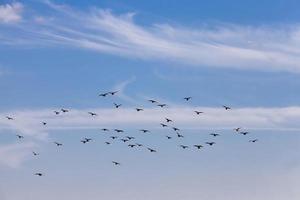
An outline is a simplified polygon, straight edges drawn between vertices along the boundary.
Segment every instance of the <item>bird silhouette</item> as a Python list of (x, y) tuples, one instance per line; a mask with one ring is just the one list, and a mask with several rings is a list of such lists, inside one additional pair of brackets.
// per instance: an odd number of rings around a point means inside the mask
[(23, 139), (25, 137), (23, 136), (18, 134), (16, 135), (19, 139)]
[(119, 92), (117, 91), (111, 91), (113, 92), (109, 92), (109, 94), (114, 95)]
[(254, 143), (258, 141), (258, 139), (253, 139), (255, 140), (250, 140), (248, 141)]
[(112, 143), (109, 142), (105, 142), (105, 144), (110, 145)]
[(58, 146), (62, 146), (63, 144), (62, 143), (54, 142), (54, 144), (56, 144)]
[(114, 129), (114, 131), (120, 133), (125, 131), (121, 129)]
[(173, 137), (169, 136), (165, 136), (168, 138), (166, 139), (171, 139)]
[(112, 136), (109, 138), (114, 139), (112, 140), (119, 138), (116, 136)]
[(175, 127), (173, 127), (171, 128), (175, 131), (180, 131), (180, 129)]
[(119, 139), (124, 142), (124, 143), (130, 141), (127, 139)]
[(122, 165), (118, 162), (114, 161), (112, 161), (113, 164), (117, 166), (118, 165)]
[(180, 145), (181, 148), (186, 149), (189, 147), (185, 145)]
[(92, 112), (88, 112), (88, 114), (90, 114), (92, 116), (97, 116), (97, 113)]
[(82, 142), (84, 144), (85, 144), (89, 141), (83, 140), (79, 141)]
[(215, 142), (207, 142), (205, 143), (211, 146), (215, 144)]
[(168, 106), (165, 104), (158, 104), (157, 106), (161, 107), (162, 108)]
[(83, 138), (88, 142), (92, 141), (92, 139), (90, 138)]
[(34, 152), (32, 152), (34, 156), (40, 155), (39, 154), (33, 151)]
[(159, 103), (155, 100), (151, 99), (147, 100), (152, 103)]
[(42, 122), (42, 123), (44, 126), (48, 124), (46, 122)]
[(135, 144), (139, 147), (144, 146), (142, 144), (138, 143)]
[(9, 120), (14, 120), (14, 118), (7, 116), (5, 117)]
[(137, 112), (143, 111), (143, 109), (141, 108), (135, 108)]
[(155, 152), (157, 151), (151, 148), (146, 148), (151, 152)]
[(132, 148), (136, 146), (135, 144), (129, 144), (128, 146)]
[(245, 131), (244, 132), (240, 132), (240, 134), (245, 135), (249, 134), (249, 132)]
[(65, 113), (69, 112), (69, 110), (65, 109), (61, 109), (62, 112)]
[(194, 145), (194, 147), (196, 147), (198, 149), (200, 149), (204, 147), (201, 145)]
[(163, 127), (167, 127), (168, 125), (161, 123), (159, 124)]
[(54, 111), (55, 114), (58, 115), (61, 113), (58, 111)]
[(118, 108), (122, 106), (122, 104), (118, 104), (114, 103), (115, 108)]
[(165, 119), (167, 123), (172, 122), (174, 121), (170, 120), (172, 119), (166, 118)]
[(40, 176), (44, 176), (43, 175), (42, 173), (35, 173), (34, 175), (42, 177)]
[(135, 139), (135, 137), (127, 136), (125, 137), (129, 140)]
[(102, 128), (101, 130), (106, 132), (110, 130), (106, 128)]
[(184, 138), (184, 136), (178, 133), (177, 132), (177, 137), (180, 138)]
[(106, 92), (108, 93), (103, 93), (99, 94), (99, 96), (104, 97), (105, 97), (110, 93)]
[(241, 127), (236, 128), (232, 129), (237, 132), (239, 132), (241, 129)]
[(140, 131), (144, 133), (151, 132), (149, 130), (145, 129), (141, 129)]
[(213, 133), (209, 134), (215, 137), (219, 136), (219, 134), (215, 133)]
[(230, 110), (232, 108), (224, 105), (223, 104), (223, 108), (226, 110)]
[(203, 114), (203, 112), (201, 111), (193, 111), (198, 115)]
[(188, 101), (193, 98), (191, 97), (184, 97), (184, 100)]

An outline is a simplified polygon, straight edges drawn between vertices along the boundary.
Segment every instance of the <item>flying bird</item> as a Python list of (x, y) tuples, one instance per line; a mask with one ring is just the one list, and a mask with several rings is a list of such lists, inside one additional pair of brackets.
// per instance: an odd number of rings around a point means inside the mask
[(126, 142), (130, 140), (126, 139), (119, 139), (122, 141), (125, 143)]
[(163, 127), (167, 127), (168, 125), (161, 123), (159, 124)]
[(162, 108), (168, 106), (165, 104), (158, 104), (157, 106), (161, 107)]
[(34, 152), (32, 152), (34, 156), (40, 155), (39, 154), (33, 151)]
[(7, 116), (5, 117), (9, 120), (14, 120), (14, 118)]
[(62, 146), (63, 144), (62, 143), (54, 142), (54, 144), (56, 144), (58, 146)]
[(114, 103), (115, 108), (120, 108), (118, 107), (122, 106), (122, 104), (118, 104)]
[(204, 147), (201, 145), (194, 145), (194, 147), (196, 147), (198, 149), (200, 149)]
[(105, 144), (110, 145), (112, 143), (109, 142), (105, 142)]
[(249, 134), (249, 132), (245, 131), (244, 132), (240, 132), (240, 134), (245, 135)]
[(180, 145), (180, 147), (184, 149), (188, 148), (188, 146), (184, 145)]
[(151, 152), (156, 152), (156, 150), (150, 148), (146, 148)]
[(174, 121), (170, 120), (172, 119), (166, 118), (165, 119), (167, 123), (172, 122)]
[(184, 136), (178, 133), (177, 132), (177, 137), (180, 138), (184, 138)]
[(258, 141), (258, 139), (253, 139), (255, 140), (250, 140), (248, 141), (254, 143)]
[(90, 114), (92, 116), (97, 116), (97, 114), (93, 112), (88, 112), (88, 114)]
[(62, 109), (60, 110), (64, 113), (68, 112), (70, 111), (66, 109)]
[(144, 146), (142, 144), (138, 143), (135, 144), (139, 147)]
[(114, 131), (120, 133), (125, 131), (121, 129), (114, 129)]
[(241, 127), (240, 127), (233, 129), (234, 131), (239, 132), (241, 129)]
[(109, 129), (105, 128), (100, 129), (103, 131), (109, 131)]
[(116, 136), (112, 136), (109, 138), (114, 139), (112, 140), (119, 138)]
[(173, 127), (171, 128), (175, 131), (180, 131), (180, 129), (175, 127)]
[(198, 115), (203, 114), (203, 112), (201, 111), (193, 111)]
[(168, 138), (166, 139), (171, 139), (173, 137), (169, 136), (165, 136)]
[(108, 93), (103, 93), (99, 94), (99, 96), (104, 97), (105, 97), (110, 93), (106, 92)]
[(140, 131), (144, 133), (151, 132), (149, 130), (145, 129), (141, 129)]
[(23, 139), (25, 137), (21, 135), (16, 134), (18, 135), (16, 135), (19, 139)]
[(215, 144), (215, 142), (207, 142), (205, 143), (211, 146)]
[(55, 111), (53, 112), (57, 115), (61, 113), (59, 111)]
[(135, 138), (130, 136), (126, 136), (127, 139), (130, 140), (135, 139)]
[(42, 122), (42, 123), (44, 126), (48, 124), (46, 122)]
[(209, 134), (215, 137), (219, 136), (219, 134), (215, 133), (213, 133)]
[(113, 92), (109, 92), (109, 94), (114, 95), (119, 92), (117, 91), (111, 91)]
[(35, 173), (34, 175), (42, 177), (40, 176), (44, 176), (43, 175), (42, 173)]
[(135, 144), (129, 144), (128, 146), (132, 148), (136, 146)]
[(112, 161), (113, 164), (117, 166), (118, 165), (122, 165), (118, 162), (114, 161)]
[(223, 104), (223, 108), (226, 110), (230, 110), (232, 108), (224, 105)]
[(155, 100), (152, 99), (148, 100), (149, 102), (154, 103), (159, 103)]
[(142, 111), (144, 110), (141, 108), (135, 108), (137, 112)]
[(184, 100), (188, 101), (193, 98), (191, 97), (184, 97)]

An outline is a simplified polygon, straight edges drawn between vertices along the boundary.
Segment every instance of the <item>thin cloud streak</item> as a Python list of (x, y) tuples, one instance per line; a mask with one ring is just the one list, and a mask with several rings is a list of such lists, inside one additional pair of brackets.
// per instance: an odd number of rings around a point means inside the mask
[[(65, 5), (59, 5), (55, 4), (50, 1), (45, 1), (48, 9), (52, 11), (52, 15), (48, 16), (40, 15), (32, 17), (27, 17), (25, 21), (21, 23), (16, 27), (3, 27), (4, 32), (0, 35), (2, 39), (2, 44), (44, 46), (63, 46), (87, 49), (109, 54), (126, 57), (148, 60), (158, 60), (185, 64), (185, 66), (204, 67), (214, 67), (244, 69), (251, 69), (267, 71), (277, 71), (300, 72), (300, 60), (299, 56), (300, 52), (300, 27), (298, 24), (290, 25), (263, 27), (255, 27), (225, 24), (208, 27), (189, 28), (182, 26), (174, 26), (167, 24), (163, 24), (141, 25), (135, 22), (134, 17), (136, 17), (134, 13), (127, 13), (120, 15), (114, 14), (110, 11), (96, 8), (91, 9), (87, 11), (81, 11), (75, 10)], [(22, 34), (14, 34), (11, 37), (11, 33), (21, 32)]]

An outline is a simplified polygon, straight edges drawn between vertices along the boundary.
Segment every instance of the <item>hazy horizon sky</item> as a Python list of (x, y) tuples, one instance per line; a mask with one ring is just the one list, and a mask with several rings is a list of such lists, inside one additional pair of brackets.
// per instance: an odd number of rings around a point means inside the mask
[[(27, 1), (2, 0), (0, 6), (0, 200), (92, 200), (96, 199), (117, 200), (177, 200), (181, 199), (192, 200), (299, 200), (300, 158), (300, 92), (300, 14), (298, 10), (300, 2), (293, 0), (268, 0), (256, 1), (218, 0), (185, 1), (155, 0), (149, 1), (83, 0), (31, 0)], [(162, 109), (148, 99), (154, 99), (168, 107)], [(178, 138), (172, 127), (178, 127), (184, 138)], [(244, 136), (232, 129), (239, 128), (250, 133)], [(98, 96), (108, 91), (119, 91), (114, 95)], [(142, 143), (142, 147), (129, 148), (127, 144)], [(132, 135), (134, 139), (124, 143), (120, 139)], [(91, 142), (84, 144), (79, 142), (85, 138), (93, 138)], [(123, 129), (125, 133), (117, 133), (112, 129)], [(140, 129), (149, 129), (151, 133), (141, 133)], [(61, 108), (69, 109), (69, 113), (61, 113)], [(147, 147), (155, 149), (156, 153), (148, 152)], [(57, 147), (53, 142), (60, 142), (64, 146)], [(224, 110), (223, 105), (230, 106), (232, 110)], [(193, 145), (204, 145), (199, 151)], [(90, 116), (87, 112), (96, 112), (97, 116)], [(219, 137), (212, 137), (210, 133), (219, 133)], [(112, 161), (120, 162), (121, 166), (115, 166)], [(101, 128), (109, 128), (109, 132), (102, 132)], [(188, 149), (182, 149), (179, 145), (188, 145)], [(113, 103), (122, 104), (117, 110)], [(164, 128), (159, 123), (165, 123), (170, 127)], [(190, 96), (192, 100), (186, 101), (182, 98)], [(145, 108), (138, 113), (134, 108)], [(205, 142), (216, 142), (212, 147)], [(165, 117), (175, 121), (167, 123)], [(115, 141), (109, 136), (119, 136)], [(44, 173), (41, 178), (34, 173)], [(204, 112), (198, 116), (195, 110)], [(60, 115), (55, 115), (54, 111), (60, 111)], [(25, 138), (18, 139), (18, 134)], [(258, 139), (255, 143), (248, 141)], [(14, 118), (8, 121), (7, 116)], [(33, 151), (40, 155), (34, 156)]]

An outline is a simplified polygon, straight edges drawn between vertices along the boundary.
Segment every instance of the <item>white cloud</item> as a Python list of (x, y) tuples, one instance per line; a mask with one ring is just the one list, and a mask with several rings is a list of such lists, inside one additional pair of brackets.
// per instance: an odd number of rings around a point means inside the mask
[(4, 145), (0, 146), (0, 165), (8, 166), (9, 167), (16, 168), (20, 166), (24, 161), (28, 159), (29, 155), (33, 154), (32, 153), (32, 149), (36, 146), (34, 143), (30, 142), (27, 142), (23, 143), (17, 143)]
[(260, 26), (256, 27), (226, 24), (211, 26), (201, 26), (193, 28), (163, 24), (141, 25), (135, 22), (133, 13), (128, 13), (121, 15), (116, 15), (109, 11), (94, 8), (86, 12), (74, 10), (67, 6), (56, 5), (46, 0), (48, 6), (55, 12), (50, 17), (41, 15), (37, 18), (44, 20), (32, 20), (28, 19), (28, 23), (23, 24), (20, 29), (14, 31), (23, 31), (17, 37), (11, 38), (10, 34), (2, 34), (3, 43), (7, 44), (30, 45), (39, 45), (66, 46), (93, 50), (103, 53), (113, 54), (119, 56), (149, 60), (160, 60), (180, 63), (186, 66), (203, 67), (212, 67), (262, 70), (269, 71), (280, 70), (278, 71), (300, 72), (300, 27), (298, 24), (266, 27)]
[(0, 5), (0, 23), (16, 23), (21, 21), (22, 20), (22, 16), (21, 15), (23, 10), (23, 6), (21, 3), (15, 2), (16, 3)]

